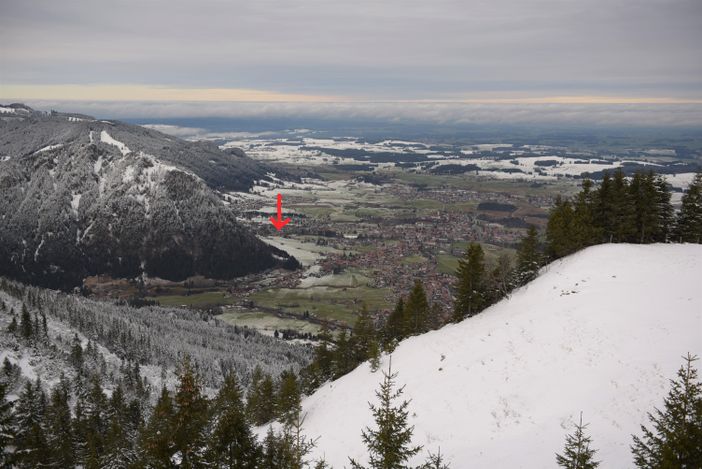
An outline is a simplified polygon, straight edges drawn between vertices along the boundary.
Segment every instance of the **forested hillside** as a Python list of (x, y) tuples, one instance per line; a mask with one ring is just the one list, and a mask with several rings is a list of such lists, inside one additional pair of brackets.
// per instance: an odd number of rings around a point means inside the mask
[(284, 252), (264, 244), (239, 223), (214, 190), (246, 190), (258, 179), (266, 178), (268, 169), (239, 153), (223, 153), (211, 144), (186, 142), (151, 130), (116, 122), (100, 121), (88, 117), (56, 113), (48, 115), (18, 106), (16, 111), (0, 120), (0, 230), (0, 273), (35, 284), (64, 289), (80, 286), (87, 275), (108, 274), (117, 277), (135, 277), (143, 273), (171, 280), (181, 280), (196, 274), (214, 278), (228, 278), (275, 267), (295, 268), (299, 265)]

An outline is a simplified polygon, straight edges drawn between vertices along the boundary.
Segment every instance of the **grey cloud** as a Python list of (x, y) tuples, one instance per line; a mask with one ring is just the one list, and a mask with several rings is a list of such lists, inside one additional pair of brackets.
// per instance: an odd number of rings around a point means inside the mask
[(515, 91), (543, 88), (584, 93), (624, 92), (638, 94), (655, 91), (666, 96), (698, 97), (702, 96), (702, 3), (697, 0), (421, 0), (318, 0), (196, 1), (168, 0), (96, 2), (87, 0), (37, 1), (0, 0), (0, 52), (3, 64), (0, 83), (130, 83), (267, 88), (282, 92), (341, 93), (357, 96), (392, 98), (438, 97), (447, 94), (477, 92), (496, 88)]
[(702, 104), (664, 105), (660, 104), (487, 104), (429, 103), (215, 103), (181, 102), (173, 103), (101, 102), (97, 103), (54, 101), (35, 101), (28, 103), (36, 108), (46, 110), (55, 109), (112, 118), (136, 118), (219, 117), (249, 119), (275, 119), (286, 118), (292, 121), (306, 119), (377, 121), (401, 123), (421, 123), (463, 125), (488, 124), (552, 125), (558, 127), (573, 125), (669, 127), (702, 128)]

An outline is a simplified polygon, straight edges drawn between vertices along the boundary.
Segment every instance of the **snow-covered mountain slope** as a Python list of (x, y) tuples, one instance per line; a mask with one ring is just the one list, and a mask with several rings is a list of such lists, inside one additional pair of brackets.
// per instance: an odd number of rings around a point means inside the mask
[[(631, 467), (630, 443), (653, 406), (660, 406), (669, 388), (668, 379), (673, 378), (688, 351), (702, 356), (702, 245), (603, 245), (590, 248), (549, 265), (536, 280), (478, 316), (402, 342), (392, 355), (392, 370), (398, 372), (398, 383), (406, 385), (405, 396), (410, 399), (410, 422), (415, 425), (414, 442), (435, 453), (439, 446), (454, 468), (537, 468), (556, 467), (554, 453), (562, 450), (564, 439), (582, 410), (603, 468)], [(368, 405), (383, 376), (364, 364), (350, 374), (323, 387), (303, 402), (306, 435), (319, 438), (315, 456), (323, 456), (336, 468), (349, 467), (347, 456), (366, 461), (360, 429), (373, 424)], [(388, 357), (384, 355), (381, 366), (387, 369)]]
[(70, 288), (81, 285), (86, 275), (107, 274), (119, 277), (135, 277), (143, 273), (172, 280), (180, 280), (196, 274), (214, 278), (228, 278), (279, 266), (295, 267), (296, 263), (283, 252), (262, 242), (236, 220), (236, 215), (222, 201), (216, 190), (249, 189), (268, 169), (243, 155), (222, 152), (212, 144), (195, 144), (140, 127), (117, 122), (99, 121), (85, 116), (55, 113), (45, 114), (22, 107), (7, 107), (26, 111), (14, 117), (4, 117), (0, 122), (0, 231), (0, 273), (31, 283), (56, 288)]

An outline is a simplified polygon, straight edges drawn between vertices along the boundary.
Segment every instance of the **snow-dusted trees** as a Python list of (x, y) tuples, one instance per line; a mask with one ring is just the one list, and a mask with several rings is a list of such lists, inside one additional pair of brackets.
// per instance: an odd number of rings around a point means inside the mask
[(11, 453), (10, 455), (7, 447), (14, 443), (15, 428), (13, 424), (14, 419), (13, 410), (14, 403), (7, 400), (7, 387), (4, 383), (0, 383), (0, 467), (9, 467), (11, 460)]
[(643, 469), (687, 468), (701, 467), (702, 461), (702, 384), (698, 378), (698, 372), (694, 365), (698, 358), (689, 354), (685, 358), (685, 364), (679, 369), (676, 380), (671, 380), (671, 388), (665, 400), (663, 410), (656, 409), (649, 416), (653, 429), (641, 426), (642, 436), (634, 436), (632, 449), (636, 466)]
[(597, 451), (591, 447), (591, 437), (585, 433), (588, 424), (583, 424), (581, 411), (579, 422), (575, 426), (575, 432), (566, 436), (566, 442), (564, 450), (561, 454), (556, 454), (556, 461), (559, 466), (566, 469), (594, 469), (598, 467), (600, 463), (593, 458)]

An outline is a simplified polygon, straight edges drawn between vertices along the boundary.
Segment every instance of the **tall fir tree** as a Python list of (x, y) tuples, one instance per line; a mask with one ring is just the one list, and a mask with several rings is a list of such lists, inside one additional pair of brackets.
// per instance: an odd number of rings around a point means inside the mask
[(482, 247), (477, 243), (470, 243), (466, 251), (463, 259), (459, 260), (459, 264), (456, 273), (456, 298), (454, 306), (454, 320), (459, 321), (467, 317), (475, 315), (488, 305), (488, 295), (485, 268), (484, 253)]
[(14, 446), (15, 430), (13, 408), (14, 402), (7, 400), (7, 385), (4, 383), (0, 383), (0, 468), (11, 468), (12, 455), (9, 451), (9, 446)]
[(612, 242), (614, 238), (616, 219), (614, 204), (615, 197), (614, 193), (613, 182), (608, 170), (603, 173), (603, 178), (595, 194), (594, 199), (593, 215), (594, 223), (600, 230), (601, 239), (597, 242)]
[(137, 460), (137, 454), (134, 445), (133, 436), (136, 436), (136, 428), (132, 427), (132, 423), (129, 408), (125, 400), (124, 393), (121, 386), (119, 384), (113, 391), (109, 401), (108, 410), (108, 425), (105, 440), (105, 451), (101, 458), (101, 466), (108, 469), (115, 469), (127, 467), (131, 467)]
[(593, 458), (597, 451), (591, 448), (591, 438), (585, 432), (587, 425), (582, 423), (582, 413), (581, 411), (579, 422), (575, 427), (574, 433), (566, 436), (566, 442), (564, 450), (562, 454), (556, 454), (556, 461), (559, 466), (566, 469), (594, 469), (598, 467), (600, 463)]
[(145, 427), (142, 429), (140, 437), (140, 451), (143, 464), (147, 467), (160, 468), (167, 468), (171, 467), (171, 458), (175, 451), (173, 439), (174, 417), (175, 414), (172, 397), (167, 389), (163, 387), (153, 410), (152, 414)]
[(563, 257), (573, 253), (581, 247), (574, 230), (575, 222), (575, 214), (571, 202), (557, 197), (554, 206), (550, 212), (546, 230), (547, 250), (547, 255), (554, 259)]
[(224, 468), (257, 469), (260, 455), (259, 447), (247, 421), (242, 400), (242, 393), (234, 374), (230, 373), (225, 379), (213, 403), (214, 426), (209, 439), (207, 461), (211, 467)]
[(702, 173), (697, 173), (685, 192), (682, 198), (681, 207), (676, 220), (675, 237), (678, 242), (702, 243)]
[(16, 447), (14, 457), (14, 464), (20, 468), (32, 468), (39, 467), (51, 458), (44, 425), (46, 408), (46, 398), (41, 383), (38, 379), (35, 383), (27, 382), (15, 405), (15, 436)]
[(614, 212), (614, 218), (615, 222), (613, 236), (613, 242), (631, 242), (636, 240), (635, 208), (633, 203), (633, 199), (630, 193), (628, 182), (621, 168), (617, 168), (614, 175), (612, 185), (612, 198), (613, 196), (612, 208)]
[(674, 210), (671, 201), (671, 193), (670, 186), (662, 175), (654, 175), (654, 183), (656, 195), (656, 200), (658, 217), (656, 229), (653, 241), (658, 242), (669, 242), (671, 239), (672, 231), (674, 224)]
[(385, 349), (389, 351), (393, 349), (396, 343), (405, 337), (404, 323), (405, 311), (404, 298), (400, 297), (397, 302), (395, 307), (388, 317), (385, 324), (383, 335)]
[(180, 467), (187, 469), (199, 467), (204, 463), (206, 437), (205, 432), (208, 421), (208, 403), (206, 398), (203, 394), (199, 378), (189, 358), (185, 357), (181, 365), (178, 376), (178, 383), (174, 398), (175, 410), (173, 420), (173, 437), (175, 458), (180, 461)]
[[(408, 460), (420, 452), (422, 447), (412, 445), (412, 438), (414, 427), (408, 424), (409, 409), (409, 401), (401, 400), (404, 387), (396, 388), (396, 381), (397, 373), (393, 373), (390, 365), (387, 372), (383, 372), (384, 377), (376, 396), (379, 401), (377, 405), (370, 404), (370, 408), (374, 417), (376, 428), (372, 430), (369, 426), (362, 431), (362, 439), (367, 448), (369, 456), (368, 469), (403, 469), (407, 467)], [(355, 469), (366, 469), (364, 465), (350, 458), (351, 467)]]
[(376, 332), (373, 320), (366, 306), (364, 304), (355, 322), (353, 330), (353, 349), (354, 361), (358, 363), (362, 362), (369, 358), (369, 351), (373, 342), (376, 340)]
[(423, 285), (418, 278), (415, 282), (411, 291), (407, 298), (404, 308), (403, 321), (405, 334), (409, 335), (421, 333), (428, 331), (427, 322), (429, 311), (429, 306)]
[(594, 184), (590, 179), (586, 178), (581, 185), (581, 190), (578, 194), (573, 204), (573, 229), (574, 243), (578, 249), (592, 245), (601, 241), (602, 235), (602, 229), (596, 225), (595, 220), (596, 194), (593, 188)]
[(33, 329), (31, 316), (24, 302), (22, 305), (20, 319), (20, 332), (22, 337), (27, 340), (31, 339), (33, 335)]
[(517, 258), (515, 274), (517, 285), (523, 285), (533, 280), (536, 276), (543, 263), (543, 256), (539, 246), (538, 233), (535, 227), (531, 225), (528, 230), (526, 235), (521, 240), (517, 249)]
[(281, 422), (286, 423), (292, 422), (301, 411), (301, 394), (299, 385), (295, 373), (291, 371), (284, 371), (280, 377), (280, 384), (276, 401), (276, 411), (277, 417)]
[(655, 409), (653, 413), (648, 414), (653, 430), (641, 425), (642, 437), (634, 436), (632, 450), (636, 466), (644, 469), (691, 468), (701, 467), (702, 461), (702, 384), (698, 378), (698, 372), (694, 365), (698, 358), (689, 354), (685, 358), (685, 363), (678, 371), (676, 380), (671, 380), (671, 388), (664, 402), (664, 410)]
[(343, 329), (338, 335), (336, 341), (336, 347), (333, 353), (333, 378), (336, 379), (353, 370), (356, 364), (354, 361), (353, 356), (352, 342), (346, 329)]
[(46, 417), (47, 437), (47, 442), (51, 450), (51, 457), (47, 464), (48, 467), (60, 468), (72, 467), (76, 464), (75, 457), (75, 438), (73, 434), (73, 425), (70, 407), (69, 405), (70, 391), (68, 383), (64, 382), (57, 384), (50, 394)]

